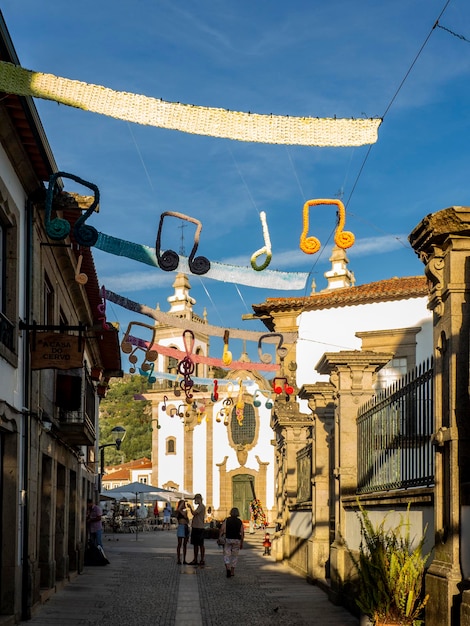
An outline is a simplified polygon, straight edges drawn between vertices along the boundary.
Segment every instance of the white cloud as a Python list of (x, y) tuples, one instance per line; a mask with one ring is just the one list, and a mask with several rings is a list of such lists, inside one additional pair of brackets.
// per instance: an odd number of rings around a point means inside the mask
[(102, 281), (106, 288), (112, 291), (135, 292), (150, 289), (157, 287), (169, 287), (174, 281), (176, 274), (163, 272), (156, 268), (147, 272), (132, 272), (123, 274), (109, 275), (103, 277)]

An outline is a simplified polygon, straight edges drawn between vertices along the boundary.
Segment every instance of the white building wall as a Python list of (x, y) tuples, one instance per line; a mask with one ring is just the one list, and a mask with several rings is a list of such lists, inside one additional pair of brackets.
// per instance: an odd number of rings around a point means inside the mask
[[(184, 456), (186, 452), (184, 448), (184, 427), (181, 419), (177, 416), (171, 418), (162, 411), (159, 406), (159, 415), (163, 416), (158, 420), (161, 427), (158, 431), (158, 454), (157, 458), (158, 468), (159, 485), (154, 485), (160, 487), (171, 480), (182, 487), (184, 480)], [(176, 454), (167, 454), (166, 450), (167, 444), (167, 439), (173, 436), (176, 440)], [(175, 402), (168, 402), (167, 406), (173, 406), (177, 407), (179, 403)]]
[[(25, 207), (27, 199), (25, 193), (3, 148), (0, 145), (0, 165), (1, 179), (11, 195), (14, 206), (9, 209), (17, 208), (20, 218), (17, 223), (18, 233), (18, 277), (19, 281), (17, 291), (19, 319), (25, 319), (25, 288), (24, 284), (25, 266)], [(24, 368), (23, 345), (24, 331), (20, 334), (18, 348), (18, 367), (14, 368), (5, 360), (1, 358), (0, 373), (0, 399), (7, 402), (10, 406), (22, 410), (24, 393), (23, 388), (23, 377), (22, 373)], [(12, 320), (15, 324), (18, 320)]]
[(206, 479), (207, 471), (206, 467), (207, 459), (207, 423), (204, 419), (201, 423), (194, 428), (193, 439), (193, 489), (194, 493), (200, 493), (206, 500)]
[[(360, 350), (362, 342), (354, 333), (364, 331), (374, 331), (414, 327), (423, 328), (417, 335), (416, 363), (419, 364), (432, 355), (432, 314), (427, 308), (427, 297), (413, 299), (376, 303), (303, 312), (299, 317), (299, 337), (297, 345), (297, 385), (311, 384), (321, 380), (328, 380), (326, 376), (318, 374), (315, 368), (325, 352), (338, 352), (342, 350)], [(302, 412), (309, 412), (307, 401), (299, 401)]]

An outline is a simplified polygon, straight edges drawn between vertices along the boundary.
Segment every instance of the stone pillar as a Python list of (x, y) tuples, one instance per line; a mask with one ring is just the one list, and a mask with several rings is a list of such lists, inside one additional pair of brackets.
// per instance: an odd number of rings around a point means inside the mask
[(228, 514), (231, 507), (232, 495), (231, 491), (231, 487), (228, 483), (227, 465), (228, 457), (229, 456), (225, 456), (222, 462), (216, 464), (219, 469), (220, 494), (219, 517), (225, 518)]
[(158, 462), (159, 456), (159, 429), (153, 426), (158, 424), (159, 417), (160, 397), (152, 397), (151, 415), (152, 433), (151, 462), (152, 460), (151, 484), (154, 486), (159, 486), (159, 481)]
[(470, 312), (470, 207), (452, 207), (427, 216), (409, 235), (410, 243), (425, 265), (425, 273), (429, 281), (429, 307), (433, 312), (435, 419), (435, 503), (434, 514), (436, 531), (434, 557), (426, 577), (426, 591), (430, 596), (426, 609), (426, 626), (457, 625), (470, 625), (470, 572), (462, 573), (465, 561), (462, 551), (462, 543), (470, 533), (470, 528), (463, 528), (462, 506), (467, 504), (466, 488), (469, 483), (470, 465), (469, 346)]
[(318, 382), (314, 384), (304, 385), (299, 392), (299, 397), (308, 400), (309, 407), (312, 411), (314, 422), (313, 433), (312, 476), (312, 521), (313, 531), (311, 539), (308, 577), (314, 580), (322, 580), (330, 578), (329, 556), (331, 540), (330, 526), (334, 516), (334, 484), (333, 469), (334, 423), (335, 407), (334, 396), (335, 388), (329, 383)]
[(213, 475), (214, 453), (214, 436), (213, 431), (214, 425), (213, 414), (213, 406), (206, 406), (207, 415), (206, 428), (206, 487), (205, 502), (207, 507), (214, 509), (214, 492)]
[(392, 358), (392, 354), (377, 353), (370, 351), (342, 351), (334, 353), (325, 353), (315, 368), (321, 374), (329, 374), (331, 383), (335, 390), (334, 396), (336, 407), (334, 426), (334, 461), (333, 474), (335, 478), (335, 510), (334, 514), (335, 536), (330, 553), (330, 571), (332, 586), (339, 590), (350, 573), (349, 555), (343, 539), (346, 535), (344, 510), (341, 497), (355, 495), (357, 487), (357, 426), (356, 421), (358, 408), (373, 396), (377, 372)]
[(277, 560), (288, 559), (291, 553), (290, 546), (289, 526), (290, 514), (289, 506), (296, 504), (297, 492), (297, 452), (306, 445), (311, 436), (311, 429), (313, 422), (312, 416), (300, 414), (298, 403), (292, 400), (286, 401), (286, 397), (282, 396), (276, 400), (271, 420), (271, 425), (276, 434), (278, 443), (277, 447), (278, 453), (277, 481), (276, 490), (278, 510), (281, 514), (277, 521), (278, 526), (275, 535), (274, 554)]
[(260, 499), (262, 504), (264, 503), (264, 507), (266, 507), (267, 497), (267, 469), (269, 465), (269, 462), (264, 462), (256, 455), (256, 459), (259, 467), (257, 477), (255, 490), (258, 498)]
[(194, 423), (190, 422), (187, 422), (185, 417), (184, 436), (184, 482), (185, 490), (191, 492), (193, 491), (193, 475), (194, 469), (193, 465), (194, 445)]

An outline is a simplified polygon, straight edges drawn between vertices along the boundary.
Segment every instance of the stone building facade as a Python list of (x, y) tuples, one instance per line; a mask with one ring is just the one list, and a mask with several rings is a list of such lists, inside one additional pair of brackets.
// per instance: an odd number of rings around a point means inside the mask
[[(46, 230), (45, 198), (48, 181), (58, 170), (32, 99), (2, 94), (0, 105), (0, 536), (0, 623), (13, 624), (30, 617), (34, 605), (44, 600), (82, 568), (86, 538), (85, 519), (86, 497), (95, 496), (98, 485), (97, 451), (98, 385), (104, 386), (111, 377), (122, 375), (117, 328), (104, 326), (98, 306), (103, 302), (90, 248), (78, 246), (72, 231), (63, 241), (52, 240)], [(54, 196), (51, 217), (57, 217), (73, 226), (91, 199), (61, 192)], [(3, 19), (0, 14), (0, 59), (20, 65)], [(58, 191), (64, 189), (58, 177)]]

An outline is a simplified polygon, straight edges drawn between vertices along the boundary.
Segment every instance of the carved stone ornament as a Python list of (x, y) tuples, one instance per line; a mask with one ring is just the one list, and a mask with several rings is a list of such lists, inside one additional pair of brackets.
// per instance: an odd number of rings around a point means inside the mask
[(314, 423), (313, 415), (308, 415), (300, 413), (298, 403), (290, 401), (291, 402), (276, 401), (275, 410), (273, 415), (278, 426), (310, 426)]
[(413, 229), (408, 238), (412, 247), (426, 266), (425, 273), (430, 283), (430, 297), (428, 306), (439, 318), (443, 313), (442, 290), (445, 259), (443, 252), (446, 248), (447, 242), (453, 238), (470, 238), (470, 207), (460, 206), (452, 206), (427, 216)]
[(238, 445), (236, 449), (237, 458), (240, 465), (241, 466), (245, 466), (248, 456), (248, 451), (244, 445)]
[(433, 311), (437, 315), (441, 317), (443, 313), (443, 308), (442, 295), (444, 280), (444, 272), (445, 262), (444, 257), (440, 250), (435, 246), (433, 246), (433, 252), (428, 261), (425, 267), (425, 274), (429, 282), (429, 297), (428, 308)]

